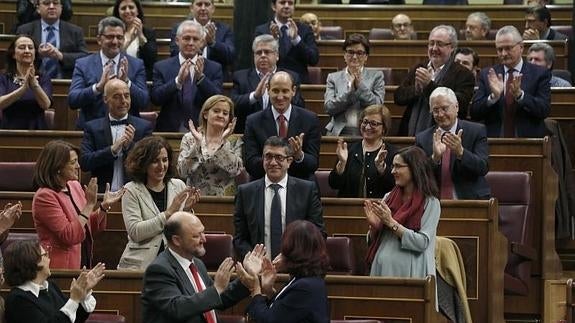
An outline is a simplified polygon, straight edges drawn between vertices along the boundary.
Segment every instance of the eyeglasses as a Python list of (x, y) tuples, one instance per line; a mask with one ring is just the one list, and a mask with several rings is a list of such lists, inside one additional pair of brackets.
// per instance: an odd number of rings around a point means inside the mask
[(440, 113), (447, 113), (450, 109), (452, 107), (448, 106), (442, 106), (440, 107), (436, 107), (431, 109), (431, 113), (434, 115), (438, 115)]
[(509, 52), (514, 48), (522, 42), (520, 41), (514, 44), (506, 46), (504, 46), (496, 47), (496, 51), (499, 53), (500, 53), (504, 52), (502, 51)]
[(100, 36), (104, 37), (106, 40), (111, 41), (115, 39), (117, 39), (119, 41), (123, 41), (124, 39), (124, 35), (111, 35), (101, 34)]
[(407, 167), (409, 166), (406, 164), (399, 164), (393, 163), (392, 166), (393, 169), (398, 169), (402, 168)]
[(46, 0), (44, 1), (40, 1), (39, 3), (45, 6), (50, 6), (51, 3), (52, 5), (57, 6), (61, 4), (59, 0)]
[(430, 48), (435, 46), (439, 48), (444, 48), (451, 45), (453, 43), (447, 43), (440, 41), (436, 41), (432, 40), (428, 42), (428, 47), (430, 47)]
[(367, 125), (368, 125), (373, 128), (379, 127), (379, 126), (383, 125), (383, 122), (376, 121), (374, 120), (370, 120), (364, 119), (361, 123), (361, 124), (363, 127), (367, 127)]
[(351, 57), (354, 57), (352, 56), (357, 55), (357, 57), (361, 57), (365, 55), (367, 53), (364, 51), (360, 50), (356, 51), (352, 50), (345, 50), (345, 54)]
[(290, 156), (278, 155), (270, 154), (266, 154), (263, 156), (265, 161), (270, 162), (275, 159), (277, 162), (281, 163), (285, 161), (286, 159), (290, 158)]
[(275, 51), (269, 50), (258, 50), (254, 52), (255, 55), (260, 56), (264, 55), (265, 54), (267, 56), (275, 53)]
[(399, 23), (395, 24), (392, 24), (393, 28), (398, 29), (399, 29), (403, 27), (403, 28), (407, 28), (411, 26), (411, 23)]

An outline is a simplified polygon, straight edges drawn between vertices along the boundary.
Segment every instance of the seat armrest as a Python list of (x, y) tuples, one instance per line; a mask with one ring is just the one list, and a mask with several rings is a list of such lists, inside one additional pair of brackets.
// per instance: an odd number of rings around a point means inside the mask
[(535, 249), (529, 246), (515, 242), (511, 242), (511, 252), (517, 255), (526, 259), (533, 260), (537, 259), (537, 254)]

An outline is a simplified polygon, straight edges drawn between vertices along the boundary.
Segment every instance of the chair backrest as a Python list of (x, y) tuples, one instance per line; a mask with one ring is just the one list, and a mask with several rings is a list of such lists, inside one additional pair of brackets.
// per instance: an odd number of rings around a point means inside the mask
[(561, 69), (553, 69), (552, 72), (553, 75), (557, 77), (561, 78), (567, 81), (572, 82), (572, 76), (570, 71), (569, 70)]
[(217, 271), (220, 265), (225, 258), (230, 257), (234, 258), (233, 237), (228, 234), (206, 234), (206, 242), (204, 245), (206, 251), (205, 255), (201, 258), (204, 263), (209, 271)]
[[(494, 40), (498, 29), (490, 29), (486, 37), (488, 41), (489, 40)], [(466, 29), (460, 29), (459, 32), (459, 36), (461, 40), (465, 40), (466, 38), (465, 33)]]
[(330, 269), (328, 272), (329, 274), (348, 275), (353, 275), (355, 272), (355, 258), (353, 252), (352, 240), (348, 237), (328, 237), (326, 241), (327, 252), (330, 259)]
[(370, 40), (390, 40), (394, 39), (393, 33), (392, 33), (391, 29), (387, 28), (372, 28), (369, 33), (368, 38)]
[(320, 29), (320, 34), (322, 38), (339, 40), (344, 39), (343, 27), (339, 26), (321, 26)]
[(158, 117), (158, 113), (154, 111), (150, 111), (146, 112), (140, 112), (140, 118), (144, 119), (148, 121), (152, 124), (152, 129), (155, 129), (157, 117)]
[(384, 76), (385, 85), (396, 85), (394, 82), (393, 72), (393, 68), (389, 67), (367, 67), (368, 70), (378, 70), (382, 72)]
[(328, 170), (316, 170), (315, 173), (316, 180), (319, 186), (321, 197), (337, 197), (338, 191), (337, 189), (334, 189), (330, 187), (329, 182), (329, 177), (330, 171)]
[(0, 162), (0, 191), (9, 191), (32, 192), (34, 191), (33, 182), (33, 178), (35, 162)]
[(44, 111), (44, 116), (46, 125), (48, 130), (53, 130), (54, 128), (54, 122), (55, 114), (55, 110), (51, 109), (49, 109)]
[(309, 66), (307, 67), (308, 71), (309, 84), (324, 84), (326, 83), (322, 79), (321, 67), (313, 66)]
[(570, 25), (552, 25), (550, 28), (556, 31), (566, 35), (571, 39), (573, 36), (573, 27)]
[(236, 315), (218, 315), (218, 322), (221, 323), (245, 323), (246, 321), (245, 317), (244, 316)]
[(88, 323), (122, 323), (126, 322), (126, 320), (124, 316), (115, 314), (101, 313), (91, 313), (85, 322)]
[(17, 241), (38, 240), (39, 240), (37, 233), (33, 232), (34, 233), (18, 233), (12, 232), (10, 233), (9, 233), (7, 238), (4, 240), (0, 246), (0, 250), (1, 250), (3, 254), (5, 250), (8, 246)]

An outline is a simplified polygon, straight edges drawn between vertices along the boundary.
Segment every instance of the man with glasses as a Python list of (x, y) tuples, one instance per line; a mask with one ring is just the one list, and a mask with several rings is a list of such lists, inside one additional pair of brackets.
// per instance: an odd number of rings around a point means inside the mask
[(494, 66), (483, 69), (480, 74), (478, 88), (475, 94), (470, 112), (471, 119), (481, 121), (486, 125), (488, 137), (542, 137), (546, 135), (544, 120), (550, 113), (550, 88), (549, 84), (551, 77), (550, 71), (546, 68), (532, 64), (522, 59), (523, 46), (522, 37), (518, 30), (513, 26), (504, 26), (497, 32), (495, 43), (497, 54), (501, 63)]
[(391, 29), (393, 36), (395, 40), (413, 40), (417, 39), (416, 35), (414, 31), (410, 17), (404, 14), (400, 13), (393, 17), (392, 20)]
[(438, 87), (430, 94), (430, 111), (435, 121), (436, 125), (416, 135), (416, 145), (422, 148), (432, 160), (435, 168), (435, 172), (442, 199), (488, 199), (490, 195), (490, 189), (485, 177), (489, 169), (488, 164), (488, 145), (485, 126), (481, 124), (458, 119), (458, 102), (454, 92), (450, 89), (445, 87)]
[(257, 36), (254, 40), (252, 45), (254, 64), (254, 68), (245, 69), (234, 72), (233, 77), (233, 87), (231, 93), (231, 97), (235, 105), (234, 110), (236, 121), (235, 133), (243, 133), (247, 116), (258, 111), (268, 108), (270, 106), (269, 95), (267, 91), (268, 82), (271, 76), (277, 71), (284, 71), (289, 73), (294, 80), (296, 87), (296, 92), (292, 100), (292, 104), (300, 107), (305, 108), (305, 103), (299, 89), (300, 82), (298, 74), (292, 71), (277, 67), (277, 63), (279, 56), (279, 45), (276, 39), (272, 35), (265, 34)]
[(264, 244), (268, 252), (267, 256), (273, 259), (279, 254), (281, 242), (281, 236), (287, 225), (294, 220), (306, 220), (315, 224), (326, 238), (321, 203), (315, 183), (296, 178), (288, 174), (288, 170), (294, 162), (294, 152), (291, 145), (286, 139), (276, 136), (272, 136), (263, 142), (263, 149), (259, 158), (265, 172), (265, 177), (239, 186), (235, 200), (234, 224), (235, 230), (233, 242), (236, 252), (241, 258), (257, 244)]
[(104, 117), (107, 112), (106, 104), (103, 99), (103, 93), (105, 85), (110, 79), (117, 78), (127, 83), (131, 96), (130, 115), (139, 116), (139, 111), (147, 108), (149, 101), (148, 91), (146, 83), (146, 75), (143, 61), (121, 52), (122, 44), (124, 40), (125, 26), (121, 20), (115, 17), (108, 17), (101, 20), (98, 24), (98, 34), (97, 39), (101, 51), (77, 60), (73, 74), (68, 98), (68, 102), (71, 109), (80, 109), (79, 117), (76, 124), (79, 129), (84, 129), (85, 122), (98, 118)]
[(51, 79), (58, 78), (63, 78), (67, 79), (71, 78), (75, 63), (78, 58), (88, 55), (82, 29), (74, 24), (61, 20), (62, 10), (62, 3), (58, 0), (40, 0), (37, 4), (37, 11), (40, 15), (40, 19), (22, 25), (16, 30), (16, 34), (23, 34), (30, 35), (39, 46), (38, 52), (42, 60), (41, 68), (43, 73), (49, 75)]
[(465, 36), (466, 40), (470, 41), (481, 40), (488, 40), (488, 35), (491, 28), (491, 19), (483, 12), (474, 12), (468, 15), (465, 26)]
[(289, 175), (303, 179), (315, 180), (314, 174), (319, 164), (319, 151), (321, 137), (319, 119), (315, 113), (291, 104), (292, 99), (296, 90), (293, 80), (288, 72), (277, 72), (271, 76), (268, 86), (269, 99), (272, 107), (255, 113), (247, 118), (244, 134), (244, 165), (253, 180), (264, 177), (265, 173), (262, 155), (265, 141), (272, 136), (279, 136), (287, 139), (291, 148), (293, 161), (289, 166)]
[(472, 73), (466, 68), (454, 62), (452, 58), (452, 53), (457, 46), (457, 33), (452, 26), (440, 25), (432, 29), (428, 41), (428, 62), (415, 65), (410, 71), (394, 94), (394, 100), (397, 105), (407, 106), (400, 124), (399, 135), (412, 136), (432, 126), (434, 122), (429, 111), (428, 97), (434, 89), (441, 86), (450, 88), (456, 93), (459, 109), (458, 118), (465, 119), (467, 115), (467, 108), (473, 94), (475, 81)]

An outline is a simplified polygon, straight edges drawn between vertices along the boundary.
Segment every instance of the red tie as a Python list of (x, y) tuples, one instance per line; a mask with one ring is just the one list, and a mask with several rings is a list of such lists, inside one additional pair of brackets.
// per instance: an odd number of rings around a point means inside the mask
[(285, 116), (282, 114), (280, 114), (277, 119), (278, 120), (279, 128), (279, 133), (278, 133), (280, 137), (285, 138), (287, 137), (287, 124)]
[(508, 72), (506, 85), (505, 92), (505, 99), (504, 122), (504, 137), (515, 137), (515, 128), (514, 119), (515, 115), (516, 105), (515, 99), (512, 92), (510, 88), (513, 81), (513, 75), (514, 69), (509, 69)]
[(441, 199), (453, 199), (453, 184), (451, 176), (450, 164), (451, 158), (451, 152), (449, 148), (446, 149), (442, 156), (441, 173)]
[[(192, 274), (197, 290), (197, 292), (201, 292), (205, 289), (201, 278), (199, 275), (196, 265), (192, 262), (189, 267), (190, 270)], [(216, 323), (217, 321), (214, 309), (203, 313), (205, 319), (207, 323)]]

